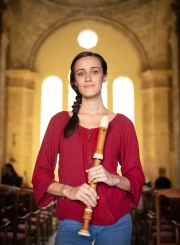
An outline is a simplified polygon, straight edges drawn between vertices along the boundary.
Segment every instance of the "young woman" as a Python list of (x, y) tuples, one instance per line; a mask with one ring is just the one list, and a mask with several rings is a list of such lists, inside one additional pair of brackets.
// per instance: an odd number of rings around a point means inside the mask
[[(106, 109), (102, 102), (101, 91), (102, 85), (107, 79), (107, 65), (103, 57), (96, 53), (86, 51), (77, 55), (74, 59), (71, 65), (70, 83), (77, 95), (74, 103), (72, 112), (63, 111), (57, 114), (51, 119), (42, 143), (37, 159), (33, 175), (32, 182), (37, 205), (41, 207), (48, 205), (57, 196), (57, 215), (60, 222), (57, 233), (55, 244), (66, 245), (76, 244), (81, 245), (92, 244), (93, 240), (95, 245), (108, 245), (112, 244), (117, 245), (129, 245), (131, 241), (132, 223), (130, 213), (130, 207), (137, 207), (140, 198), (142, 187), (145, 181), (140, 161), (137, 138), (133, 124), (128, 118), (121, 114), (116, 114)], [(97, 142), (99, 122), (104, 114), (109, 118), (109, 124), (103, 154), (103, 159), (100, 166), (93, 167), (93, 155), (95, 151)], [(90, 223), (89, 229), (91, 237), (78, 235), (78, 232), (82, 226), (84, 210), (87, 205), (93, 207), (92, 219)], [(59, 176), (59, 182), (54, 180), (54, 171), (58, 153), (60, 156), (58, 172)], [(118, 161), (121, 166), (122, 176), (117, 174)], [(91, 181), (98, 183), (96, 190), (89, 185)]]

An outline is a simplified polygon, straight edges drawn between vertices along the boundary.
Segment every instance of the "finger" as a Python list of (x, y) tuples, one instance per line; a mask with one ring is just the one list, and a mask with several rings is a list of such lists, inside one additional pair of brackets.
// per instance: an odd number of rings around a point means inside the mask
[(102, 173), (94, 172), (96, 173), (89, 174), (88, 177), (88, 183), (92, 183), (91, 182), (95, 183), (99, 182), (99, 178), (102, 178), (106, 176), (104, 175), (106, 174)]
[(92, 200), (93, 198), (95, 202), (98, 198), (99, 198), (97, 193), (95, 189), (93, 187), (89, 186), (88, 191), (88, 195), (91, 196)]
[[(76, 197), (87, 205), (94, 207), (95, 207), (97, 203), (97, 199), (93, 196), (88, 195), (88, 194), (81, 191), (77, 194), (79, 195)], [(92, 195), (92, 194), (89, 190), (88, 192)]]
[(89, 185), (85, 183), (81, 186), (80, 190), (81, 192), (86, 194), (86, 195), (90, 196), (92, 200), (96, 203), (96, 199), (98, 199), (98, 196), (96, 190)]
[(107, 182), (103, 180), (106, 180), (102, 177), (96, 177), (98, 178), (93, 179), (93, 183), (96, 184), (99, 182), (104, 182), (105, 183)]
[(100, 171), (104, 169), (102, 165), (97, 165), (99, 166), (96, 166), (86, 170), (87, 173), (91, 173), (96, 171)]
[(100, 171), (97, 169), (90, 169), (88, 172), (88, 177), (92, 177), (90, 176), (96, 177), (98, 173), (99, 175)]
[(84, 188), (82, 189), (88, 189), (89, 187), (89, 185), (85, 183), (82, 185), (81, 185), (80, 189)]

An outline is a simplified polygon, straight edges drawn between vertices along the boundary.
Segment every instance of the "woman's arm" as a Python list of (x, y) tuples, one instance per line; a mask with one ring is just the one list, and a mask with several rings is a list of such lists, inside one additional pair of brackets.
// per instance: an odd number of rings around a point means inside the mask
[(85, 183), (79, 186), (75, 187), (74, 187), (64, 184), (56, 182), (54, 182), (48, 187), (47, 192), (48, 193), (56, 196), (60, 196), (65, 197), (71, 200), (77, 200), (81, 201), (85, 204), (89, 206), (95, 207), (97, 203), (97, 199), (99, 198), (95, 189), (91, 187), (87, 184)]

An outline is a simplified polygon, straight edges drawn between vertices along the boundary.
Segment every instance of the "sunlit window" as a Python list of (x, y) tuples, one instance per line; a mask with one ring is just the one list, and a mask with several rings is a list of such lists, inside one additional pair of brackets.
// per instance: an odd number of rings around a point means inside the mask
[(107, 108), (107, 80), (106, 82), (102, 84), (102, 90), (101, 91), (103, 103), (106, 108)]
[(129, 78), (125, 77), (119, 77), (115, 79), (113, 83), (113, 112), (116, 113), (120, 113), (126, 115), (133, 123), (134, 121), (134, 87), (132, 82)]
[(51, 117), (62, 110), (62, 82), (59, 78), (54, 76), (50, 76), (43, 81), (42, 87), (41, 106), (41, 122), (40, 139), (41, 143), (43, 138), (50, 119), (51, 119)]
[(69, 83), (68, 88), (68, 110), (71, 111), (72, 111), (72, 106), (74, 103), (76, 95), (75, 91), (74, 91), (70, 85)]
[(82, 31), (81, 30), (80, 34), (79, 34), (77, 39), (80, 46), (86, 49), (90, 49), (96, 46), (98, 41), (98, 39), (97, 35), (94, 31), (87, 29)]

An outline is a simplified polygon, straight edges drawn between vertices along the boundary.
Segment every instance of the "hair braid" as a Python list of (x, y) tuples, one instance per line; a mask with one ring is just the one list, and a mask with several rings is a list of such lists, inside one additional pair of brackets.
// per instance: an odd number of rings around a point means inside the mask
[(76, 100), (73, 105), (73, 107), (72, 105), (73, 111), (71, 112), (78, 114), (82, 101), (82, 95), (79, 93), (75, 98)]
[(72, 108), (74, 109), (72, 110), (73, 114), (71, 118), (70, 118), (64, 129), (64, 137), (66, 138), (70, 137), (77, 128), (79, 124), (79, 120), (78, 113), (81, 105), (82, 99), (82, 95), (79, 93), (77, 93), (76, 100), (73, 105)]

